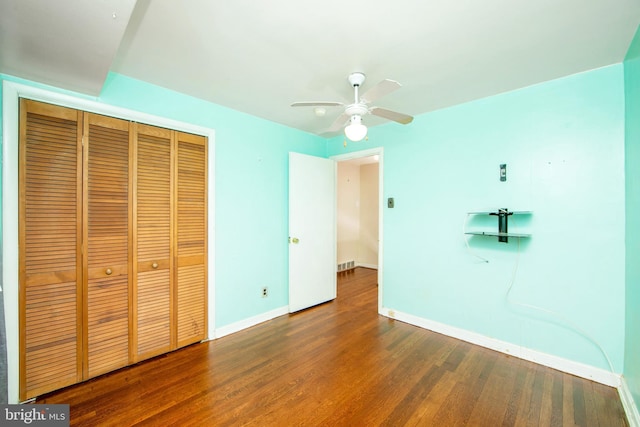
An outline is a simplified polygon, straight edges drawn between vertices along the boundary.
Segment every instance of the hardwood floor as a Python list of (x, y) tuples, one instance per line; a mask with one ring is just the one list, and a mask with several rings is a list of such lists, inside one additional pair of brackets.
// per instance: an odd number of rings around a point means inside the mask
[(339, 275), (338, 299), (293, 315), (286, 315), (223, 338), (189, 347), (39, 398), (36, 403), (68, 403), (71, 407), (71, 425), (235, 426), (239, 425), (262, 426), (365, 426), (384, 425), (457, 426), (624, 426), (628, 425), (617, 391), (612, 388), (377, 315), (377, 271), (360, 268)]

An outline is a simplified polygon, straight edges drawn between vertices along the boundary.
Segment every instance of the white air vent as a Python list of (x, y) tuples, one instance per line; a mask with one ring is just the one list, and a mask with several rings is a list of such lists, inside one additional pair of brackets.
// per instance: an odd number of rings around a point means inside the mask
[(339, 272), (354, 269), (355, 267), (355, 263), (353, 260), (342, 263), (339, 263), (337, 266), (337, 271)]

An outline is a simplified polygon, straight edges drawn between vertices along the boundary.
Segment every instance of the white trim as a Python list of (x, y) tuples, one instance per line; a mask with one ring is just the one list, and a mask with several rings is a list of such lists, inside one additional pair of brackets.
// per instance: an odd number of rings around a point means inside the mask
[(2, 147), (3, 151), (2, 182), (2, 190), (3, 204), (2, 208), (3, 228), (3, 278), (4, 306), (7, 347), (7, 379), (8, 403), (17, 403), (19, 399), (19, 331), (18, 250), (18, 191), (17, 187), (18, 179), (18, 132), (19, 127), (18, 100), (18, 91), (16, 87), (8, 86), (6, 80), (3, 85), (3, 136)]
[(16, 96), (14, 100), (16, 110), (18, 107), (18, 97), (25, 98), (95, 113), (151, 125), (159, 126), (189, 133), (206, 136), (210, 138), (209, 145), (216, 135), (213, 129), (176, 120), (107, 104), (100, 101), (99, 98), (91, 99), (86, 99), (13, 82), (8, 80), (3, 80), (3, 91), (7, 90)]
[(379, 214), (378, 223), (379, 227), (378, 234), (378, 265), (374, 268), (378, 270), (378, 313), (382, 314), (384, 289), (383, 282), (383, 252), (384, 246), (383, 242), (384, 230), (383, 224), (384, 212), (384, 177), (383, 146), (359, 151), (357, 151), (329, 157), (337, 162), (345, 161), (365, 157), (378, 155), (379, 195)]
[(384, 307), (381, 314), (388, 317), (445, 335), (529, 361), (609, 386), (619, 388), (621, 381), (621, 375), (612, 372), (531, 349), (482, 335), (477, 333), (397, 311)]
[(215, 332), (215, 340), (223, 337), (243, 330), (259, 324), (273, 319), (280, 316), (288, 314), (289, 312), (288, 306), (285, 306), (239, 321), (229, 325), (218, 328)]
[(621, 376), (621, 383), (618, 388), (618, 392), (629, 423), (630, 427), (640, 427), (640, 414), (637, 406), (624, 376)]
[(378, 269), (378, 265), (374, 264), (361, 263), (357, 263), (356, 262), (355, 267), (362, 267), (366, 268), (373, 269), (377, 270)]
[(94, 100), (81, 98), (3, 80), (3, 106), (2, 117), (3, 131), (2, 148), (3, 152), (2, 165), (3, 241), (3, 286), (5, 306), (5, 318), (7, 345), (8, 391), (8, 403), (15, 403), (19, 402), (19, 319), (18, 296), (18, 166), (19, 98), (26, 98), (124, 119), (201, 135), (208, 137), (208, 249), (208, 326), (209, 336), (215, 329), (215, 168), (215, 130), (106, 104)]

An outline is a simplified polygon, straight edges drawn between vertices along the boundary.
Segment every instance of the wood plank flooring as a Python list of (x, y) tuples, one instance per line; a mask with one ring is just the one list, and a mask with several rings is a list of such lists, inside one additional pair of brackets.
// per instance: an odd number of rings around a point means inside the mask
[(377, 315), (377, 271), (357, 267), (355, 271), (339, 273), (338, 299), (290, 316), (286, 315), (223, 338), (189, 347), (39, 398), (36, 403), (67, 403), (71, 405), (71, 425), (240, 426), (567, 426), (628, 426), (617, 391), (611, 388)]

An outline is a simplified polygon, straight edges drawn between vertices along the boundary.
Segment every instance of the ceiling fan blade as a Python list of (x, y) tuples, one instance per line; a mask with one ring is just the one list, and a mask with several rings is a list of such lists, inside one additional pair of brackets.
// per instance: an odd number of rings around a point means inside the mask
[(402, 86), (396, 81), (388, 79), (385, 79), (379, 83), (375, 86), (371, 88), (365, 93), (361, 97), (361, 101), (364, 103), (370, 103), (388, 94), (393, 92)]
[(335, 131), (341, 130), (349, 119), (350, 115), (345, 112), (343, 113), (337, 117), (330, 127), (323, 132), (324, 133), (337, 132)]
[(413, 121), (413, 117), (405, 114), (385, 109), (377, 107), (374, 107), (370, 109), (371, 114), (381, 117), (403, 124), (408, 124)]
[(340, 102), (318, 101), (310, 101), (308, 102), (295, 102), (290, 105), (293, 107), (309, 107), (320, 106), (324, 107), (343, 106), (344, 104)]

